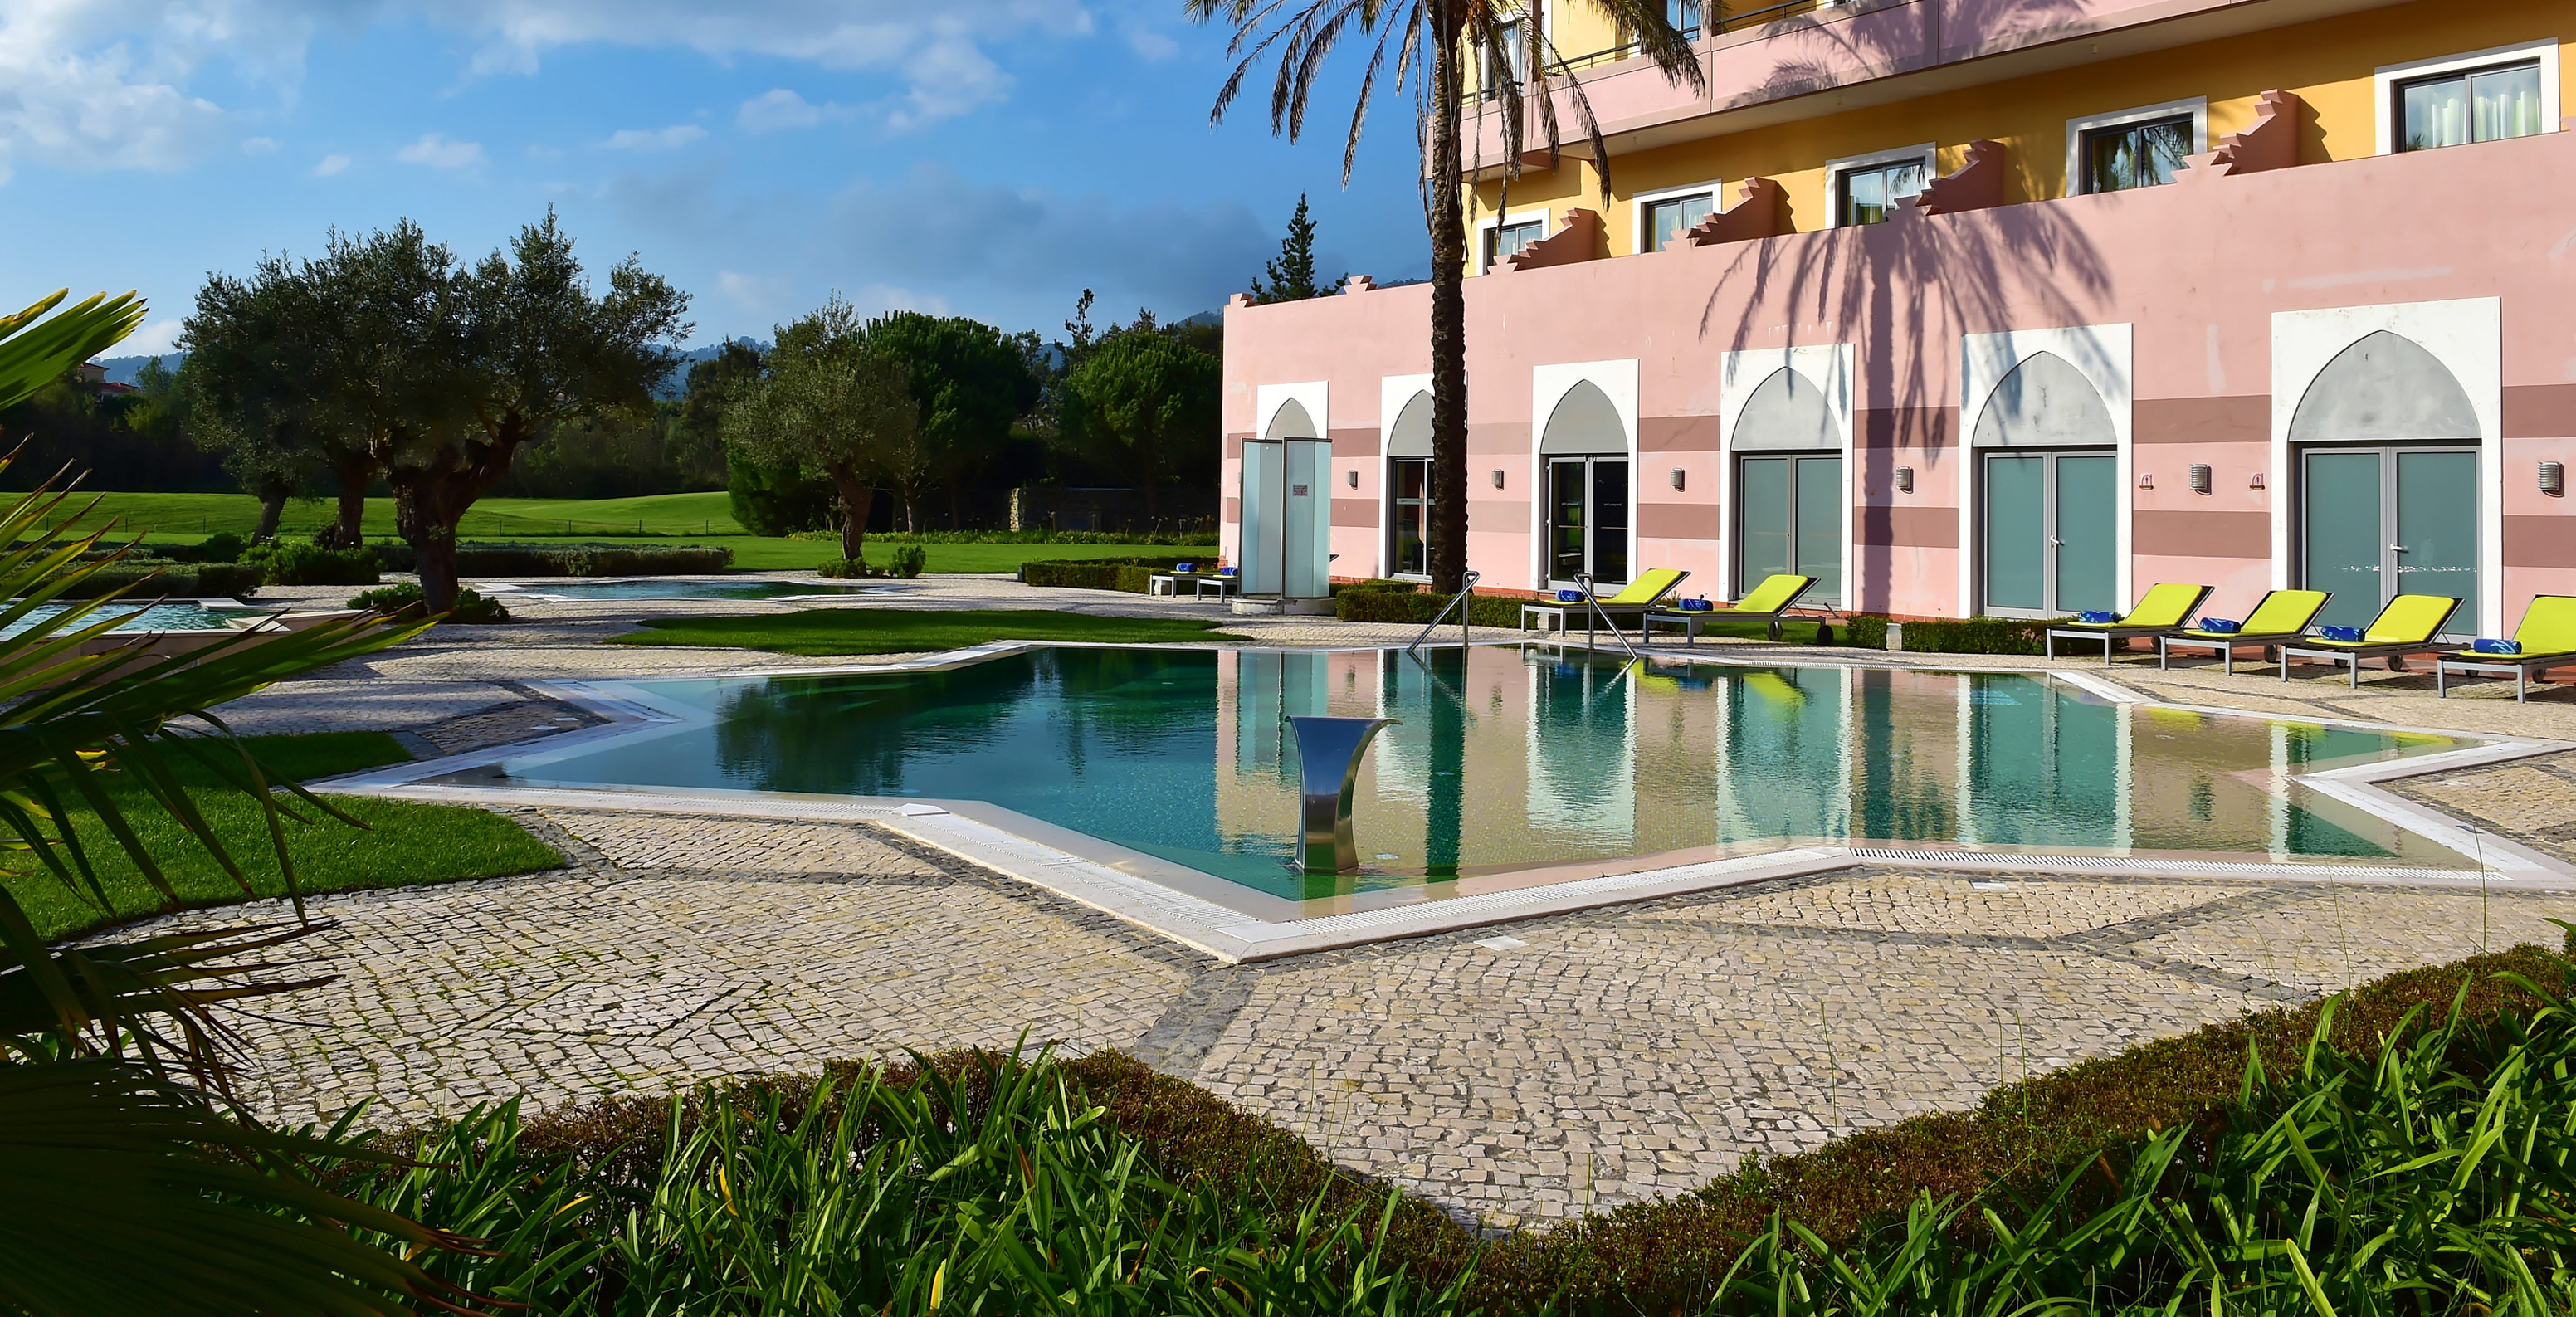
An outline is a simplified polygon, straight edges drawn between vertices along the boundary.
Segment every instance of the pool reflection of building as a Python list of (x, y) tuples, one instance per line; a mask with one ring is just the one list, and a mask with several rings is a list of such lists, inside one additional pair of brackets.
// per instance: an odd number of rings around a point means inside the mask
[(1703, 858), (1819, 841), (2101, 853), (2390, 857), (2447, 865), (2455, 857), (2376, 818), (2289, 782), (2317, 761), (2388, 753), (2379, 734), (2108, 702), (2021, 676), (1975, 677), (1855, 667), (1637, 669), (1534, 650), (1495, 648), (1411, 658), (1399, 652), (1231, 652), (1218, 657), (1215, 789), (1221, 841), (1229, 850), (1270, 851), (1296, 810), (1296, 753), (1283, 719), (1300, 714), (1395, 717), (1364, 763), (1353, 811), (1363, 859), (1391, 873), (1451, 876), (1564, 864), (1569, 856)]

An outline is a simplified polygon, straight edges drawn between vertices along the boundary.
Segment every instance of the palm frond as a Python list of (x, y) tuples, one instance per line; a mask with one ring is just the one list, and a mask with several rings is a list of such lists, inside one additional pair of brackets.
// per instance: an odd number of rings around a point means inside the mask
[(132, 292), (113, 298), (101, 293), (47, 319), (40, 319), (69, 296), (66, 288), (13, 315), (0, 318), (0, 407), (13, 406), (125, 337), (141, 324), (147, 309), (141, 298)]

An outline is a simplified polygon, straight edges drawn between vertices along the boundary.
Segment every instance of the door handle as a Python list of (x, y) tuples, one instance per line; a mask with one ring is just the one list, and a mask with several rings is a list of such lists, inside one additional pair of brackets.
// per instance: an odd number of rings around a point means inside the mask
[(2407, 546), (2391, 544), (2388, 549), (2392, 552), (2405, 552), (2409, 551)]
[(2053, 536), (2048, 538), (2048, 545), (2062, 547), (2064, 540)]

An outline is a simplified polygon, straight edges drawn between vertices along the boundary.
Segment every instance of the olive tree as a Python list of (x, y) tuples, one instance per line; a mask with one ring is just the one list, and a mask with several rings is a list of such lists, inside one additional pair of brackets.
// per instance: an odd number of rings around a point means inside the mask
[(722, 431), (729, 451), (765, 467), (793, 469), (831, 486), (842, 505), (842, 556), (853, 561), (862, 559), (864, 535), (876, 485), (891, 474), (897, 482), (924, 466), (920, 414), (906, 366), (874, 345), (850, 305), (835, 294), (823, 308), (779, 329), (761, 375), (745, 381), (723, 413)]

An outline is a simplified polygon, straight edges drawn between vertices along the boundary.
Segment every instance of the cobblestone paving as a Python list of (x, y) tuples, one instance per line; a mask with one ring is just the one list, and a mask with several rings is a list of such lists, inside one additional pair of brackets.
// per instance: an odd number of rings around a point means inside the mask
[(735, 820), (708, 827), (706, 821), (627, 813), (548, 810), (547, 816), (621, 868), (760, 873), (829, 873), (885, 877), (938, 877), (942, 870), (929, 861), (887, 844), (882, 833), (866, 826)]
[(2522, 760), (2496, 769), (2428, 779), (2411, 779), (2392, 784), (2395, 791), (2494, 830), (2524, 845), (2576, 862), (2576, 753), (2561, 753)]

